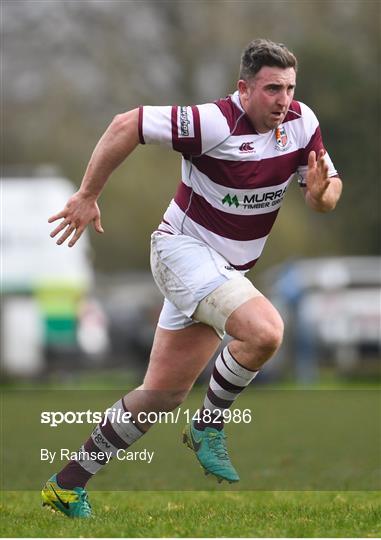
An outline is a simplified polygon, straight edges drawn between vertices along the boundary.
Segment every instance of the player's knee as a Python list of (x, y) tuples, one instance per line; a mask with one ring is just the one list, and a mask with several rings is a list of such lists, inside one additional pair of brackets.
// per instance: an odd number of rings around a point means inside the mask
[(280, 317), (273, 318), (266, 320), (262, 323), (257, 331), (257, 336), (252, 336), (251, 340), (254, 341), (253, 345), (255, 345), (257, 349), (259, 348), (262, 357), (269, 358), (274, 355), (276, 351), (280, 348), (283, 338), (284, 327), (282, 319)]
[(254, 314), (246, 320), (242, 337), (242, 340), (247, 343), (248, 349), (253, 351), (253, 355), (265, 361), (275, 354), (282, 342), (284, 327), (283, 322), (278, 312), (274, 309), (267, 313), (262, 315), (258, 321), (258, 315)]

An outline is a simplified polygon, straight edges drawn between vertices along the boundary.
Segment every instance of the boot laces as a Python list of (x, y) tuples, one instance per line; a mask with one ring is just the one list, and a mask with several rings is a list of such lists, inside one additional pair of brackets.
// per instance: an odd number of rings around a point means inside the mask
[(215, 453), (220, 460), (229, 460), (226, 444), (226, 436), (222, 431), (217, 433), (209, 433), (207, 438), (209, 449)]

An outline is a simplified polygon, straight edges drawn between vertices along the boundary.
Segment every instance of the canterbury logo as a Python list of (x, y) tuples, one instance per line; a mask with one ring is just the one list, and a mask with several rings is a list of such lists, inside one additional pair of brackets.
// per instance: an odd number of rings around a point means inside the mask
[(237, 197), (235, 194), (232, 198), (229, 193), (222, 199), (222, 204), (228, 204), (230, 208), (233, 204), (238, 208), (239, 206), (239, 202)]
[(254, 152), (255, 150), (253, 146), (252, 147), (253, 141), (249, 141), (251, 142), (245, 142), (240, 145), (239, 150), (241, 152), (247, 153)]

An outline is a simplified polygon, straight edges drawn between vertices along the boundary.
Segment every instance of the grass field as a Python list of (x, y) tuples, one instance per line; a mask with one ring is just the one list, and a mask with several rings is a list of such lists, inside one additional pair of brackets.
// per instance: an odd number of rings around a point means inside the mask
[(201, 537), (364, 537), (375, 538), (381, 536), (381, 499), (379, 493), (368, 492), (196, 492), (181, 493), (177, 492), (97, 492), (90, 494), (95, 514), (94, 519), (75, 521), (40, 508), (39, 494), (35, 492), (3, 492), (1, 507), (1, 536), (13, 537)]
[[(296, 537), (380, 537), (381, 531), (381, 465), (381, 413), (379, 388), (374, 386), (367, 389), (357, 387), (337, 390), (248, 389), (239, 401), (239, 408), (253, 410), (252, 423), (231, 425), (226, 428), (231, 457), (241, 476), (241, 482), (236, 485), (219, 484), (203, 475), (192, 453), (180, 443), (184, 417), (168, 425), (158, 425), (136, 444), (136, 449), (156, 450), (152, 464), (113, 461), (88, 484), (95, 517), (91, 520), (75, 521), (41, 508), (39, 491), (47, 478), (64, 464), (57, 460), (51, 464), (41, 461), (38, 450), (42, 447), (57, 450), (64, 445), (76, 450), (92, 429), (90, 425), (70, 424), (53, 428), (40, 423), (41, 410), (101, 410), (116, 401), (122, 392), (116, 389), (60, 390), (43, 387), (23, 390), (6, 388), (2, 400), (2, 486), (0, 531), (2, 537)], [(203, 398), (204, 389), (195, 388), (183, 408), (196, 409)]]

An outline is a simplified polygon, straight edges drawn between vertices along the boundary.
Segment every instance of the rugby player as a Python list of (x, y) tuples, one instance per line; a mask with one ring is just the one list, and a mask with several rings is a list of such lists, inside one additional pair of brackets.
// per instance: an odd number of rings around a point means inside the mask
[[(192, 449), (203, 468), (219, 480), (238, 481), (239, 477), (228, 456), (222, 414), (255, 377), (263, 364), (274, 355), (282, 341), (283, 323), (277, 310), (244, 275), (259, 259), (291, 180), (296, 174), (306, 202), (316, 212), (327, 212), (334, 209), (341, 195), (342, 183), (324, 146), (318, 120), (310, 107), (294, 99), (297, 67), (297, 59), (284, 45), (258, 38), (247, 45), (242, 54), (237, 90), (226, 98), (198, 106), (144, 106), (116, 116), (99, 141), (90, 159), (80, 189), (68, 201), (64, 209), (50, 218), (49, 222), (61, 221), (51, 234), (59, 245), (66, 241), (73, 247), (91, 222), (98, 233), (104, 233), (97, 201), (110, 175), (139, 144), (163, 144), (182, 154), (181, 180), (176, 193), (156, 231), (152, 234), (151, 265), (153, 276), (165, 299), (156, 330), (148, 368), (142, 385), (122, 398), (110, 408), (116, 411), (127, 412), (136, 420), (140, 411), (171, 411), (181, 404), (218, 346), (225, 332), (233, 338), (217, 358), (206, 395), (197, 417), (184, 429), (183, 440)], [(71, 461), (45, 484), (42, 493), (43, 503), (71, 517), (88, 517), (92, 512), (84, 485), (107, 463), (104, 459), (86, 459), (87, 454), (127, 448), (149, 429), (150, 423), (111, 421), (111, 415), (105, 424), (99, 424), (81, 448), (83, 459)]]

